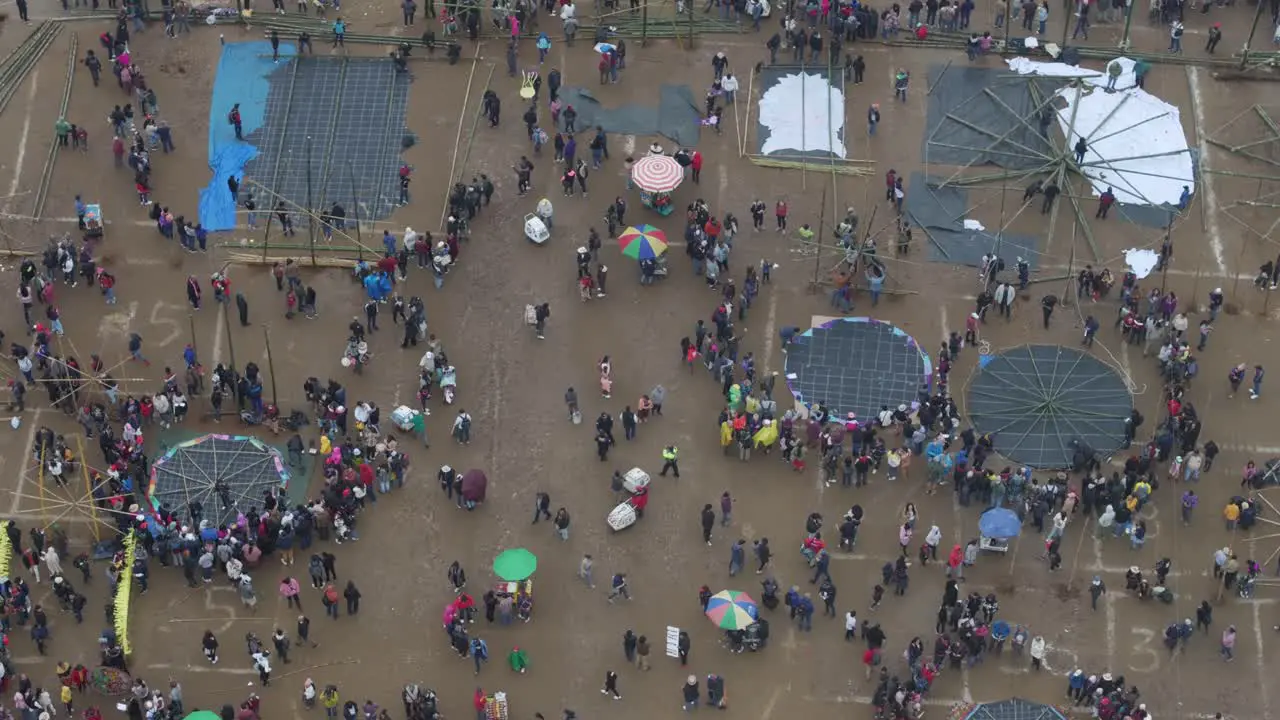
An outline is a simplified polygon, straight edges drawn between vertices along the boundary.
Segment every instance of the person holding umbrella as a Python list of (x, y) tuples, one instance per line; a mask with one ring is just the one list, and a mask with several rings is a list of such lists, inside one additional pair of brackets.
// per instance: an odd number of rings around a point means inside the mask
[(536, 555), (524, 548), (506, 549), (496, 557), (493, 564), (493, 573), (505, 582), (521, 582), (532, 576), (537, 569), (538, 561)]

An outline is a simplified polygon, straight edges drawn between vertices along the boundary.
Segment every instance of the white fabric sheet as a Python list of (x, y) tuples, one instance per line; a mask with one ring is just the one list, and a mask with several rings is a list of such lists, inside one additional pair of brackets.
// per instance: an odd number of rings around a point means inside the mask
[(1108, 79), (1106, 73), (1060, 63), (1038, 62), (1017, 56), (1009, 61), (1010, 69), (1019, 74), (1034, 74), (1053, 77), (1083, 77), (1083, 88), (1067, 87), (1057, 93), (1068, 106), (1057, 111), (1058, 124), (1065, 134), (1069, 132), (1068, 144), (1071, 148), (1082, 135), (1088, 144), (1083, 170), (1097, 197), (1110, 186), (1120, 203), (1157, 206), (1165, 204), (1178, 205), (1184, 186), (1195, 192), (1194, 172), (1191, 154), (1182, 125), (1178, 108), (1135, 86), (1134, 60), (1122, 57), (1115, 60), (1123, 70), (1116, 83), (1117, 92), (1105, 92)]
[(845, 101), (844, 93), (819, 74), (796, 73), (787, 75), (763, 93), (759, 102), (759, 122), (769, 130), (769, 136), (762, 146), (762, 154), (767, 155), (780, 152), (829, 152), (840, 158), (848, 156), (841, 135), (844, 127)]

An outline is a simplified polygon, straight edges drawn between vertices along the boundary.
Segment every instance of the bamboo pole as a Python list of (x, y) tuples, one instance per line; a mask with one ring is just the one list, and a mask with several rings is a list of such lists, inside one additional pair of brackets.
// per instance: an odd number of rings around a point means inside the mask
[(438, 224), (438, 228), (443, 228), (449, 205), (448, 201), (452, 186), (455, 181), (455, 176), (464, 120), (466, 114), (470, 106), (469, 100), (473, 81), (478, 62), (480, 46), (477, 44), (475, 55), (472, 60), (472, 66), (468, 76), (466, 88), (460, 112), (449, 174), (449, 185), (446, 189), (446, 193), (441, 215)]
[[(289, 120), (296, 86), (297, 70), (300, 63), (300, 56), (294, 59), (291, 63), (289, 88), (286, 95), (286, 105), (280, 135), (279, 147), (285, 147), (285, 141), (289, 128), (292, 124)], [(273, 164), (270, 187), (279, 187), (278, 183), (282, 153), (277, 153)], [(275, 205), (273, 202), (268, 209), (274, 209)], [(247, 178), (241, 178), (245, 181), (251, 181)], [(263, 244), (267, 242), (266, 237)]]
[[(326, 147), (322, 160), (321, 174), (322, 182), (319, 195), (320, 200), (318, 206), (322, 215), (326, 212), (329, 205), (327, 201), (333, 151), (336, 138), (336, 130), (342, 108), (342, 100), (344, 93), (340, 91), (334, 102)], [(343, 55), (337, 85), (339, 89), (343, 88), (350, 60), (349, 56)], [(394, 75), (391, 94), (394, 98)], [(388, 112), (387, 116), (392, 118), (392, 113)]]
[(755, 102), (753, 88), (756, 73), (754, 66), (749, 73), (749, 84), (747, 96), (747, 103), (746, 118), (744, 128), (743, 135), (739, 149), (739, 157), (742, 158), (746, 156), (746, 149), (749, 142), (751, 112)]
[(272, 404), (278, 408), (277, 383), (274, 369), (273, 356), (271, 350), (269, 326), (264, 325), (263, 329), (265, 346), (272, 392)]
[(358, 195), (356, 189), (354, 174), (351, 161), (347, 160), (347, 167), (351, 186), (352, 208), (354, 215), (355, 228), (357, 235), (358, 260), (363, 262), (363, 252)]
[(89, 504), (89, 514), (92, 521), (90, 524), (95, 543), (101, 542), (101, 532), (98, 526), (99, 519), (97, 513), (98, 507), (94, 488), (89, 473), (89, 468), (84, 450), (83, 436), (76, 434), (81, 471)]

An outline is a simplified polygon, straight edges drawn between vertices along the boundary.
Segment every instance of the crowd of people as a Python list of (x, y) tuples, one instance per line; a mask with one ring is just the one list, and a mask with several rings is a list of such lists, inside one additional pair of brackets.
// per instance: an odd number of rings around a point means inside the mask
[[(278, 593), (298, 614), (294, 628), (275, 627), (266, 639), (245, 634), (246, 661), (268, 687), (276, 664), (316, 646), (301, 597), (306, 581), (318, 592), (327, 618), (358, 616), (362, 595), (353, 578), (338, 579), (336, 555), (325, 547), (357, 541), (363, 516), (403, 486), (412, 464), (404, 440), (383, 426), (382, 410), (371, 400), (349, 403), (342, 383), (310, 377), (303, 386), (320, 430), (315, 441), (303, 439), (307, 418), (284, 418), (262, 399), (266, 380), (255, 363), (206, 371), (192, 346), (184, 347), (182, 376), (166, 366), (156, 393), (123, 393), (114, 369), (92, 354), (87, 368), (54, 349), (62, 330), (57, 288), (98, 287), (109, 305), (115, 303), (115, 277), (95, 264), (93, 243), (62, 240), (21, 265), (19, 297), (31, 342), (11, 349), (21, 375), (8, 382), (17, 411), (29, 386), (43, 385), (51, 401), (99, 442), (103, 470), (91, 469), (92, 502), (139, 546), (134, 558), (117, 552), (107, 567), (108, 590), (127, 580), (146, 593), (153, 564), (180, 571), (189, 587), (231, 586), (250, 612), (259, 603), (260, 571), (281, 562)], [(768, 258), (731, 262), (739, 220), (698, 198), (685, 207), (683, 236), (692, 273), (715, 295), (709, 323), (699, 318), (680, 343), (680, 359), (692, 374), (704, 369), (724, 394), (718, 422), (721, 451), (744, 462), (776, 454), (797, 473), (815, 471), (825, 484), (853, 492), (876, 481), (906, 481), (914, 464), (930, 495), (951, 484), (960, 508), (1009, 508), (1044, 537), (1047, 569), (1061, 569), (1061, 543), (1073, 522), (1094, 518), (1096, 532), (1141, 547), (1146, 532), (1142, 511), (1162, 483), (1187, 483), (1180, 502), (1183, 522), (1191, 523), (1199, 497), (1192, 488), (1220, 452), (1213, 440), (1204, 441), (1190, 391), (1224, 299), (1219, 289), (1208, 295), (1209, 314), (1195, 336), (1174, 292), (1141, 287), (1131, 272), (1122, 277), (1115, 326), (1122, 339), (1155, 354), (1164, 384), (1164, 410), (1153, 432), (1139, 433), (1144, 420), (1136, 410), (1126, 421), (1126, 439), (1139, 445), (1108, 478), (1098, 455), (1082, 447), (1072, 471), (1041, 474), (998, 462), (995, 438), (967, 427), (949, 391), (948, 374), (971, 337), (950, 336), (942, 343), (933, 380), (911, 403), (883, 406), (875, 418), (836, 414), (820, 400), (800, 412), (774, 399), (777, 372), (766, 372), (743, 346), (743, 326), (776, 266)], [(845, 639), (864, 641), (866, 678), (876, 677), (872, 703), (883, 718), (916, 718), (938, 674), (1006, 650), (1042, 669), (1047, 646), (1042, 635), (1001, 620), (996, 594), (960, 593), (966, 568), (978, 562), (977, 539), (945, 549), (938, 524), (916, 540), (917, 510), (908, 502), (895, 526), (897, 557), (886, 557), (866, 614), (878, 609), (887, 593), (907, 595), (911, 578), (935, 563), (945, 582), (929, 655), (923, 632), (904, 645), (905, 670), (894, 672), (884, 660), (889, 638), (880, 624), (844, 613)], [(300, 502), (271, 491), (249, 501), (233, 501), (227, 488), (215, 488), (216, 502), (146, 508), (134, 490), (145, 486), (156, 445), (149, 435), (185, 421), (193, 399), (207, 395), (215, 423), (231, 397), (243, 422), (285, 424), (289, 465), (301, 466), (310, 454), (321, 467), (325, 482), (315, 497)], [(423, 412), (452, 369), (440, 340), (427, 332), (425, 305), (408, 287), (413, 260), (440, 288), (496, 189), (485, 174), (451, 191), (444, 240), (408, 227), (401, 238), (384, 232), (384, 257), (355, 269), (369, 300), (348, 327), (353, 344), (363, 345), (384, 306), (404, 325), (403, 348), (425, 341), (418, 395)], [(132, 169), (139, 199), (162, 236), (191, 252), (207, 251), (207, 232), (153, 198), (152, 151), (172, 151), (172, 131), (159, 115), (158, 100), (129, 49), (129, 16), (123, 10), (115, 31), (100, 38), (112, 71), (129, 100), (110, 112), (115, 163)], [(898, 30), (901, 9), (833, 8), (812, 1), (782, 19), (786, 45), (816, 60), (825, 48), (838, 63), (843, 43)], [(448, 573), (456, 596), (442, 618), (450, 646), (482, 673), (489, 645), (472, 626), (482, 611), (489, 624), (531, 620), (531, 593), (486, 591), (478, 605), (457, 562)], [(21, 529), (11, 521), (5, 531), (15, 554), (36, 584), (45, 569), (59, 605), (81, 622), (86, 601), (61, 566), (70, 557), (84, 589), (92, 577), (88, 555), (70, 555), (65, 535), (32, 527), (25, 548)], [(559, 75), (547, 77), (557, 170), (565, 196), (587, 193), (587, 176), (609, 159), (605, 130), (597, 126), (589, 143), (591, 161), (576, 157), (575, 111), (558, 100)], [(856, 504), (839, 519), (837, 549), (827, 547), (820, 512), (807, 517), (801, 552), (825, 615), (838, 618), (837, 589), (828, 570), (833, 552), (852, 552), (865, 514)], [(1077, 669), (1068, 676), (1068, 697), (1105, 720), (1149, 717), (1137, 688), (1104, 669), (1093, 676)], [(86, 667), (59, 662), (57, 694), (13, 671), (7, 643), (0, 651), (7, 683), (16, 677), (15, 708), (26, 717), (54, 716), (56, 696), (70, 715), (89, 681)], [(0, 618), (30, 625), (32, 643), (45, 654), (51, 623), (22, 576), (0, 584)], [(88, 462), (65, 436), (40, 426), (30, 458), (57, 484)], [(1020, 258), (1014, 279), (993, 256), (973, 315), (976, 328), (994, 303), (1007, 318), (1027, 276)], [(154, 690), (137, 676), (124, 704), (131, 719), (183, 716), (182, 685)], [(301, 683), (305, 707), (322, 704), (329, 716), (388, 718), (388, 709), (307, 679)], [(577, 280), (584, 300), (607, 297), (600, 233), (590, 227), (588, 244), (577, 251)], [(965, 29), (973, 5), (915, 1), (907, 8), (909, 28), (923, 22)], [(290, 318), (296, 308), (314, 318), (318, 301), (294, 265), (272, 268)], [(1259, 505), (1250, 495), (1260, 471), (1251, 460), (1224, 514), (1228, 530), (1249, 529)], [(1243, 595), (1262, 568), (1225, 548), (1214, 552), (1215, 577)], [(714, 58), (706, 117), (714, 121), (739, 88), (723, 52)], [(665, 390), (659, 385), (619, 414), (627, 441), (640, 424), (661, 415)], [(753, 546), (766, 609), (775, 608), (781, 590), (767, 537)], [(1084, 269), (1077, 279), (1077, 303), (1107, 305), (1112, 287), (1110, 273)], [(1126, 591), (1161, 600), (1172, 563), (1162, 558), (1150, 582), (1136, 566), (1126, 578)], [(410, 720), (439, 718), (435, 692), (411, 683), (401, 697)], [(812, 629), (813, 595), (792, 584), (782, 599), (801, 632)], [(222, 271), (207, 281), (217, 303), (236, 303), (242, 325), (248, 322), (248, 303)], [(561, 540), (568, 540), (569, 513), (539, 492), (532, 521), (550, 520)], [(525, 120), (536, 157), (549, 135), (540, 128), (540, 76)], [(128, 671), (119, 638), (109, 629), (101, 637), (101, 666)], [(1249, 379), (1251, 399), (1262, 397), (1263, 365), (1231, 370), (1232, 395)], [(627, 629), (622, 646), (626, 660), (648, 669), (648, 639)], [(615, 442), (611, 413), (596, 419), (593, 438), (602, 462)], [(601, 82), (615, 81), (625, 65), (625, 43), (601, 56)], [(248, 720), (261, 714), (260, 700), (254, 694), (221, 714)], [(232, 177), (228, 190), (254, 224), (258, 204)], [(704, 702), (696, 673), (679, 690), (685, 711)], [(442, 466), (442, 489), (462, 507), (461, 474)], [(1186, 644), (1196, 629), (1179, 620), (1164, 633), (1171, 649)], [(618, 196), (607, 207), (608, 236), (625, 223), (626, 201)], [(227, 639), (205, 630), (199, 645), (212, 665)], [(599, 363), (600, 395), (611, 400), (614, 364), (606, 355)], [(447, 16), (476, 34), (479, 9), (463, 6)], [(326, 233), (345, 228), (345, 210), (337, 205), (319, 218)], [(532, 188), (533, 163), (523, 156), (515, 168), (521, 196)], [(470, 416), (459, 408), (451, 434), (458, 443), (470, 443)], [(724, 677), (706, 676), (707, 702), (724, 706)], [(742, 539), (730, 547), (729, 575), (743, 571), (747, 549)], [(625, 572), (611, 575), (609, 600), (631, 597)], [(194, 311), (204, 300), (201, 279), (188, 275), (185, 293)], [(679, 475), (678, 448), (664, 445), (662, 474)], [(760, 5), (720, 3), (723, 14), (746, 12), (759, 27)], [(526, 672), (528, 652), (516, 646), (506, 658), (513, 672)], [(902, 178), (891, 176), (885, 198), (901, 212)], [(601, 692), (621, 701), (617, 672), (606, 670)], [(838, 233), (847, 247), (859, 223), (851, 208)], [(695, 182), (704, 160), (696, 150), (680, 150)], [(142, 336), (127, 338), (128, 359), (145, 364)], [(704, 539), (710, 545), (717, 514), (709, 502), (702, 515)], [(766, 203), (757, 198), (748, 210), (757, 233), (764, 225)], [(570, 42), (577, 25), (571, 3), (558, 13)], [(729, 650), (758, 649), (743, 634), (727, 633)], [(726, 491), (720, 500), (721, 527), (731, 526), (732, 500)], [(90, 50), (83, 62), (97, 84), (102, 61)], [(783, 199), (774, 208), (779, 233), (787, 229), (788, 207)], [(1197, 611), (1196, 627), (1209, 628), (1213, 611), (1206, 601)], [(539, 338), (551, 313), (546, 303), (534, 309)], [(1223, 632), (1221, 654), (1231, 660), (1236, 630)], [(485, 99), (485, 115), (498, 127), (500, 101)], [(684, 632), (676, 645), (682, 666), (688, 662), (690, 638)], [(564, 395), (571, 422), (579, 413), (576, 390)], [(578, 574), (593, 588), (591, 555), (585, 556)], [(862, 77), (864, 62), (845, 54), (846, 71)], [(300, 550), (308, 572), (301, 580), (290, 571)], [(87, 144), (77, 128), (58, 125), (58, 133)], [(490, 702), (478, 688), (475, 708), (482, 719)], [(1097, 577), (1089, 587), (1094, 606), (1106, 585)], [(291, 212), (278, 203), (281, 225), (291, 228)], [(402, 202), (407, 202), (408, 167), (401, 170)], [(83, 230), (87, 207), (77, 197), (76, 212)], [(1091, 315), (1084, 323), (1091, 341), (1099, 326)], [(102, 710), (89, 705), (81, 716), (98, 720)], [(766, 46), (773, 56), (783, 43), (776, 35)], [(551, 203), (537, 213), (552, 227)], [(239, 109), (227, 115), (240, 137)], [(522, 16), (505, 21), (516, 37)], [(1046, 326), (1057, 303), (1044, 301)], [(114, 607), (106, 605), (107, 627), (113, 628)], [(782, 329), (784, 347), (796, 330)], [(818, 25), (829, 28), (825, 47)], [(537, 13), (520, 2), (517, 13)]]

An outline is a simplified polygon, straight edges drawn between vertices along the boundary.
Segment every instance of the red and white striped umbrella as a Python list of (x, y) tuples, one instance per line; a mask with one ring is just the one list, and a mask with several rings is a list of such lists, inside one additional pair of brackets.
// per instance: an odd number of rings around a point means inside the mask
[(682, 182), (684, 175), (683, 167), (673, 158), (665, 155), (647, 155), (636, 160), (632, 169), (632, 179), (635, 185), (643, 190), (651, 192), (669, 192), (677, 188)]

